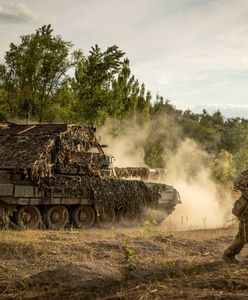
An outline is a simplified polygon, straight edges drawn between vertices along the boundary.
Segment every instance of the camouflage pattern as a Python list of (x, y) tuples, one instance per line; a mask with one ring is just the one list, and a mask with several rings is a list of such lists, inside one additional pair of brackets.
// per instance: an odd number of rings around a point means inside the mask
[(237, 255), (248, 241), (248, 217), (246, 217), (239, 220), (239, 229), (237, 234), (232, 244), (225, 252), (228, 256), (233, 256)]
[(246, 214), (244, 214), (239, 220), (239, 229), (237, 234), (232, 244), (225, 252), (226, 255), (230, 256), (234, 256), (240, 252), (246, 243), (248, 243), (248, 215)]
[[(224, 254), (223, 258), (225, 259), (229, 257), (233, 257), (241, 251), (244, 246), (248, 241), (248, 213), (247, 208), (244, 213), (239, 219), (239, 229), (237, 234), (231, 246), (227, 248)], [(246, 197), (244, 198), (248, 199), (248, 169), (247, 169), (241, 173), (236, 179), (234, 182), (234, 189), (235, 191), (239, 191), (242, 193), (241, 197)]]
[(243, 195), (247, 197), (248, 197), (248, 169), (247, 169), (240, 174), (239, 174), (234, 182), (234, 190), (242, 192), (242, 196)]

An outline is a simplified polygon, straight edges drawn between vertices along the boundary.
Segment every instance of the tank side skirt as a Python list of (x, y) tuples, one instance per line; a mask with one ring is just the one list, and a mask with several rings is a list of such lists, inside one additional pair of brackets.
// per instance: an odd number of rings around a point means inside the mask
[[(26, 198), (4, 197), (0, 197), (0, 201), (2, 201), (1, 200), (5, 203), (9, 205), (55, 205), (53, 204), (62, 205), (89, 205), (93, 204), (93, 202), (87, 199), (71, 198), (62, 198), (64, 197), (58, 198)], [(1, 206), (1, 202), (0, 202), (0, 206)]]

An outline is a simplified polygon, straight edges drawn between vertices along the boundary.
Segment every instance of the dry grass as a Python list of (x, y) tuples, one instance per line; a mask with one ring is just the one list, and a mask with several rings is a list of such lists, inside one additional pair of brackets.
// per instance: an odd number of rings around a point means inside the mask
[(242, 264), (235, 266), (229, 266), (222, 263), (221, 258), (223, 251), (231, 242), (236, 228), (175, 232), (168, 232), (153, 228), (143, 228), (132, 230), (118, 229), (102, 230), (94, 229), (86, 231), (0, 231), (0, 299), (121, 299), (219, 299), (241, 299), (246, 296), (248, 285), (248, 270), (244, 258), (248, 253), (246, 249), (241, 256)]

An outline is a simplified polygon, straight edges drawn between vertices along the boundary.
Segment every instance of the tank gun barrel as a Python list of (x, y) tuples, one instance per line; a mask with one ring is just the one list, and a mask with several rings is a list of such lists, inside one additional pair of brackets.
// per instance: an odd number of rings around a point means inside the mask
[(131, 178), (136, 178), (144, 180), (153, 180), (157, 181), (161, 179), (165, 178), (166, 174), (166, 169), (161, 168), (151, 169), (147, 168), (149, 167), (129, 167), (123, 168), (119, 167), (115, 167), (114, 170), (114, 172), (117, 178), (127, 178), (133, 179)]

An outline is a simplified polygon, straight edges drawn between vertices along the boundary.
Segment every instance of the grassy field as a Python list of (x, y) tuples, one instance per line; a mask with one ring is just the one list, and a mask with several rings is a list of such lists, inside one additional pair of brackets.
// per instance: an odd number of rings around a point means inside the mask
[(102, 230), (96, 229), (81, 231), (0, 231), (0, 299), (248, 299), (248, 265), (246, 261), (247, 250), (245, 249), (240, 256), (241, 263), (237, 265), (228, 265), (222, 262), (221, 258), (223, 251), (232, 241), (236, 228), (170, 232), (151, 227), (137, 229), (116, 229)]

